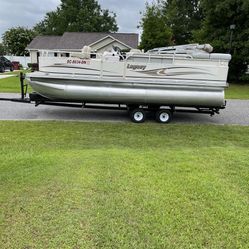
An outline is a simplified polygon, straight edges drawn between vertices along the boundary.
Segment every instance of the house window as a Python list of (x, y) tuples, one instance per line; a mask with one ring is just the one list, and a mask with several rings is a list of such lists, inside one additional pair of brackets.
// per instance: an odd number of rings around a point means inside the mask
[(47, 56), (50, 57), (54, 57), (54, 53), (52, 52), (48, 52)]
[(61, 57), (70, 57), (70, 54), (68, 53), (61, 53)]

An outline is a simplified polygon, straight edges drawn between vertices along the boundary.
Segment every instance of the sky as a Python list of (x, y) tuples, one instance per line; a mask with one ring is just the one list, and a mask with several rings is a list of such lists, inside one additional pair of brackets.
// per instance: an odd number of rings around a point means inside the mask
[[(48, 11), (55, 10), (58, 5), (60, 4), (60, 0), (0, 0), (0, 40), (4, 32), (10, 28), (18, 26), (22, 26), (30, 28), (43, 19), (43, 18)], [(108, 9), (113, 12), (117, 14), (117, 21), (119, 28), (119, 32), (132, 32), (139, 33), (137, 27), (141, 18), (140, 12), (145, 10), (145, 2), (152, 2), (152, 0), (99, 0), (99, 5), (100, 3), (102, 9)]]

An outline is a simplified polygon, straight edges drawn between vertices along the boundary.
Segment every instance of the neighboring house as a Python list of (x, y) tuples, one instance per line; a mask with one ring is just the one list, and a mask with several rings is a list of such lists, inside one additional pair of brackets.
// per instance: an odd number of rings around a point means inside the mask
[(66, 32), (61, 36), (38, 36), (34, 38), (30, 44), (26, 48), (30, 53), (32, 63), (38, 63), (39, 51), (44, 50), (48, 50), (52, 56), (69, 56), (69, 52), (80, 52), (84, 46), (90, 46), (93, 52), (101, 53), (104, 51), (111, 50), (113, 46), (118, 46), (122, 50), (132, 49), (138, 47), (138, 34), (132, 33), (106, 33), (84, 32)]

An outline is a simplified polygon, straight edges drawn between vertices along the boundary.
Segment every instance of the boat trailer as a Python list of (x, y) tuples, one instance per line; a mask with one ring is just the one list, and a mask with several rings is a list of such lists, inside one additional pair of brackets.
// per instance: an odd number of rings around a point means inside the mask
[(19, 77), (20, 81), (20, 98), (0, 98), (0, 101), (8, 101), (21, 103), (32, 104), (36, 106), (43, 105), (65, 107), (71, 107), (84, 109), (86, 108), (90, 109), (121, 110), (129, 110), (131, 120), (136, 123), (141, 123), (145, 121), (146, 117), (146, 112), (150, 111), (155, 113), (155, 117), (158, 122), (163, 123), (169, 123), (172, 119), (174, 112), (189, 113), (195, 113), (208, 114), (212, 116), (219, 113), (220, 109), (224, 109), (226, 105), (218, 107), (196, 106), (179, 106), (171, 105), (167, 106), (151, 105), (133, 105), (126, 104), (94, 103), (80, 102), (60, 100), (52, 100), (42, 96), (40, 94), (33, 92), (28, 94), (28, 84), (25, 80), (25, 74), (21, 72)]

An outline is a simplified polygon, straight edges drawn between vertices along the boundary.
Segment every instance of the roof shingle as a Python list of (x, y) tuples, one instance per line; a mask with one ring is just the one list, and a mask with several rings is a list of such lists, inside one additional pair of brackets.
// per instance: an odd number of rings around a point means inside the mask
[(36, 36), (27, 47), (26, 49), (54, 49), (54, 48), (60, 40), (61, 38), (61, 36)]
[(27, 47), (26, 49), (59, 49), (57, 50), (64, 49), (62, 50), (71, 49), (82, 49), (84, 45), (89, 45), (108, 36), (111, 36), (116, 39), (132, 48), (137, 48), (138, 44), (138, 34), (132, 33), (111, 33), (79, 32), (66, 32), (61, 36), (39, 36), (35, 37), (32, 41)]

